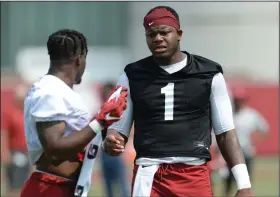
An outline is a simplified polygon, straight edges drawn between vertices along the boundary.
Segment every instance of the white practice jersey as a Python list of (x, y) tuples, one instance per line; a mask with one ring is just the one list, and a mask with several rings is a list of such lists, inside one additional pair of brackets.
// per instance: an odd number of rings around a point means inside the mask
[(38, 136), (36, 126), (36, 122), (59, 121), (65, 121), (66, 125), (66, 129), (65, 136), (69, 135), (72, 131), (73, 132), (80, 130), (88, 125), (90, 119), (88, 111), (80, 95), (75, 92), (67, 85), (63, 81), (56, 77), (51, 75), (45, 75), (35, 82), (32, 87), (29, 91), (25, 99), (24, 106), (24, 118), (25, 134), (28, 150), (31, 158), (31, 162), (35, 164), (43, 153), (43, 149)]

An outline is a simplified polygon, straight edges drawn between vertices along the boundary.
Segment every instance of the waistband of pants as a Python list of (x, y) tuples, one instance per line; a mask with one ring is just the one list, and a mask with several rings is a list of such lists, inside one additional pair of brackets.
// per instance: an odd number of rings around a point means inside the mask
[(48, 183), (55, 184), (64, 185), (75, 186), (75, 181), (68, 179), (55, 175), (45, 172), (37, 170), (31, 174), (31, 175), (30, 179), (34, 179)]
[(174, 171), (181, 172), (189, 172), (197, 170), (208, 170), (208, 166), (207, 163), (204, 163), (200, 165), (191, 165), (183, 163), (170, 163), (172, 164), (164, 163), (159, 163), (161, 164), (145, 165), (140, 165), (134, 164), (134, 170), (138, 171), (137, 170), (139, 166), (149, 166), (158, 165), (158, 171), (156, 172), (160, 172), (162, 171), (164, 172), (170, 169)]

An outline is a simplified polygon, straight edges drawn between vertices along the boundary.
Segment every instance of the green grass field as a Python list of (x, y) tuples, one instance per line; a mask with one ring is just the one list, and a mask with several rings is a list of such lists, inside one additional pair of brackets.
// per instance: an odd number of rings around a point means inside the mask
[[(257, 158), (255, 162), (254, 169), (254, 177), (252, 181), (255, 197), (274, 197), (279, 196), (279, 157), (264, 157), (262, 158)], [(89, 197), (96, 197), (107, 196), (104, 190), (102, 177), (100, 174), (100, 167), (98, 164), (95, 168), (94, 173), (93, 185), (92, 185)], [(216, 173), (215, 178), (216, 184), (214, 188), (214, 196), (222, 196), (222, 182)], [(4, 192), (5, 184), (1, 180), (1, 196), (5, 196)], [(127, 168), (129, 172), (129, 182), (131, 179), (132, 165)], [(115, 196), (120, 197), (120, 195), (117, 187), (116, 186)], [(234, 191), (231, 195), (234, 196)]]

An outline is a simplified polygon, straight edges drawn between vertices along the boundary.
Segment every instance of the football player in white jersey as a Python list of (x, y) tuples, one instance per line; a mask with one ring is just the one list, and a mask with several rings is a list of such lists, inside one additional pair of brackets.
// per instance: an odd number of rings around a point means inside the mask
[[(73, 196), (76, 182), (82, 165), (84, 149), (95, 136), (114, 122), (118, 121), (126, 107), (127, 90), (124, 87), (119, 97), (106, 102), (94, 118), (89, 117), (89, 114), (80, 96), (72, 90), (74, 84), (80, 84), (85, 69), (87, 52), (87, 42), (85, 36), (79, 32), (73, 30), (65, 29), (53, 33), (49, 38), (47, 43), (48, 51), (50, 58), (50, 67), (48, 73), (35, 82), (25, 98), (24, 109), (25, 133), (26, 140), (32, 164), (36, 165), (36, 170), (25, 184), (21, 192), (21, 197), (44, 197), (55, 196), (66, 197)], [(112, 120), (107, 116), (113, 116), (118, 118)]]

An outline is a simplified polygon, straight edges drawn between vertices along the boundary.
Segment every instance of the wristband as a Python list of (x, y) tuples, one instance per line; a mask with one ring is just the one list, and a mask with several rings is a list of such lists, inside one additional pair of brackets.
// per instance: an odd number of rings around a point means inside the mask
[(103, 128), (102, 127), (96, 119), (93, 120), (93, 121), (89, 123), (89, 127), (97, 134), (103, 130)]
[(247, 168), (246, 164), (238, 164), (234, 166), (231, 170), (236, 181), (238, 190), (244, 189), (247, 188), (251, 188), (251, 184)]

